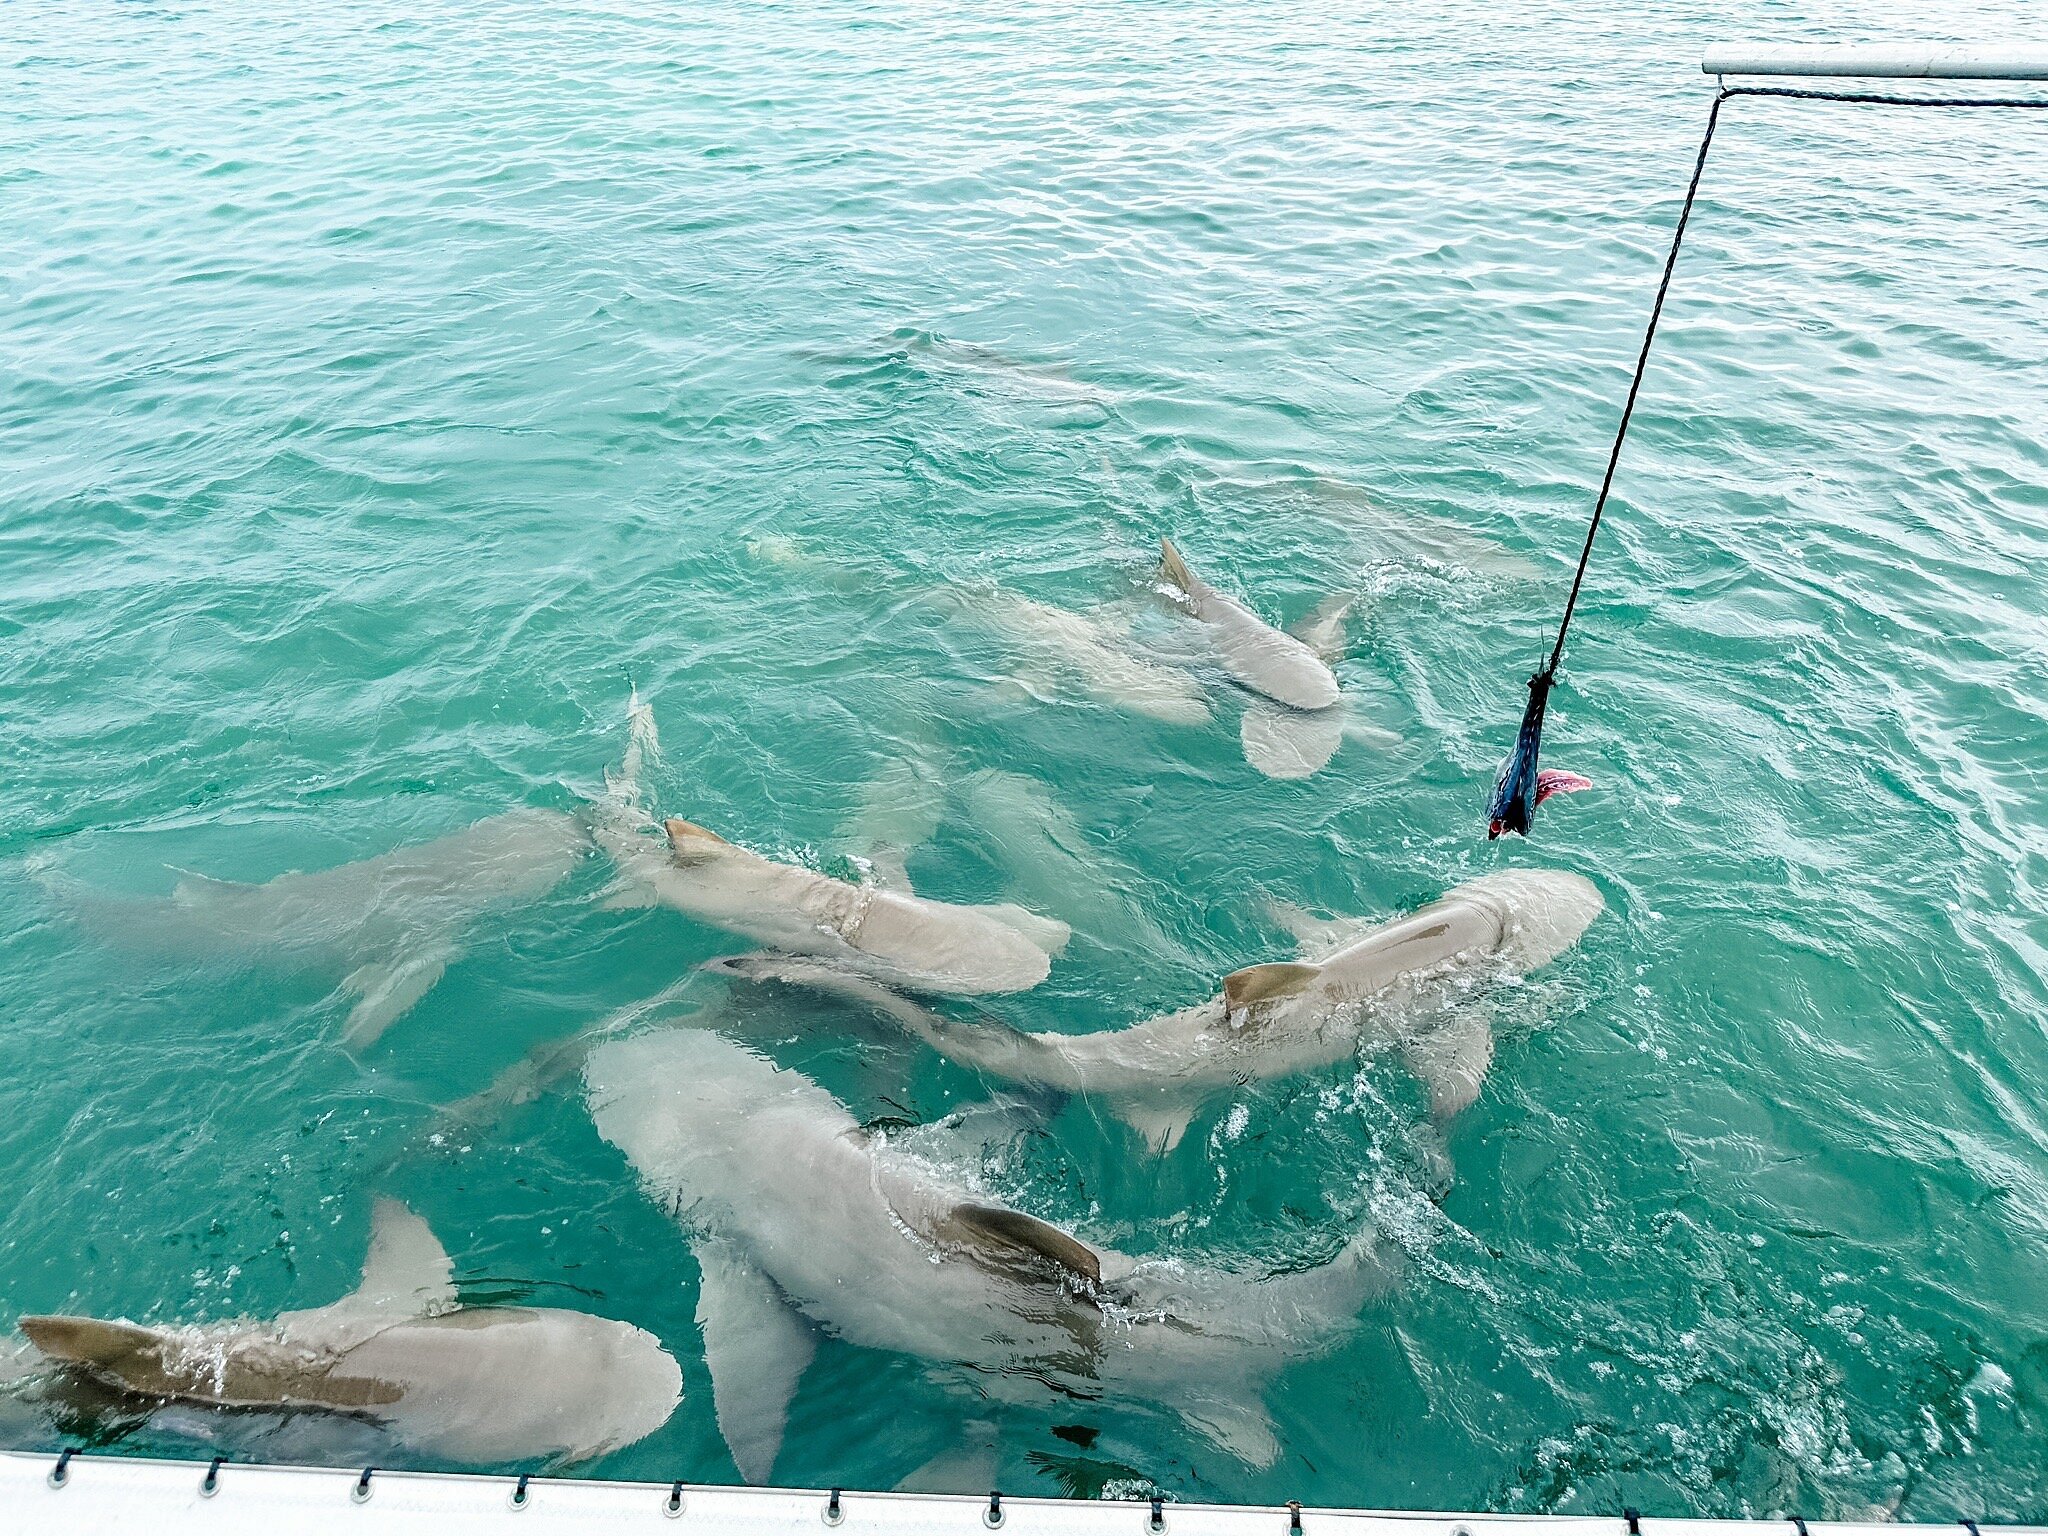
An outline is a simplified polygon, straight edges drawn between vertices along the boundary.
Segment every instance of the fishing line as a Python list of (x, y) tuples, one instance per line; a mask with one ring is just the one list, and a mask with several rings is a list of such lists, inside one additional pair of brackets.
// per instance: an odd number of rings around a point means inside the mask
[(1489, 840), (1509, 831), (1526, 836), (1537, 805), (1551, 793), (1585, 787), (1590, 783), (1576, 775), (1539, 773), (1540, 738), (1549, 695), (1555, 682), (1569, 631), (1646, 371), (1652, 347), (1724, 103), (1737, 96), (1869, 105), (1947, 108), (2048, 108), (2048, 98), (1934, 97), (1780, 87), (1722, 85), (1714, 97), (1673, 235), (1606, 467), (1549, 658), (1528, 681), (1529, 696), (1515, 744), (1501, 768), (1489, 806)]

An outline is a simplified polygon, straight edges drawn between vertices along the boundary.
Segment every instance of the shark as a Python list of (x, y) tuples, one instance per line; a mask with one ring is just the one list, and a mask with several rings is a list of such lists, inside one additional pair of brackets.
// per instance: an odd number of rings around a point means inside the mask
[(184, 872), (168, 898), (87, 898), (78, 904), (124, 942), (183, 955), (249, 954), (266, 963), (340, 969), (340, 991), (351, 1003), (343, 1039), (354, 1050), (369, 1046), (426, 995), (461, 953), (465, 932), (488, 911), (536, 899), (565, 879), (589, 848), (589, 839), (576, 817), (546, 808), (521, 808), (492, 816), (445, 836), (325, 870), (284, 873), (262, 883), (239, 883)]
[(1079, 613), (1008, 591), (997, 590), (954, 598), (978, 623), (1016, 656), (1023, 670), (1017, 681), (1029, 694), (1054, 693), (1070, 688), (1125, 711), (1171, 725), (1199, 726), (1211, 720), (1211, 707), (1198, 681), (1182, 669), (1152, 659), (1135, 648), (1112, 612)]
[(1525, 974), (1570, 949), (1604, 907), (1598, 889), (1578, 875), (1552, 870), (1514, 869), (1484, 875), (1393, 921), (1318, 919), (1290, 907), (1275, 911), (1297, 938), (1299, 959), (1251, 966), (1225, 976), (1220, 993), (1202, 1002), (1125, 1028), (1081, 1034), (1027, 1033), (987, 1017), (957, 1021), (826, 964), (761, 957), (727, 964), (729, 974), (807, 986), (863, 1000), (954, 1061), (1029, 1089), (1088, 1095), (1127, 1121), (1156, 1154), (1171, 1152), (1205, 1102), (1247, 1082), (1282, 1077), (1336, 1063), (1365, 1046), (1394, 1046), (1428, 1092), (1433, 1114), (1448, 1119), (1476, 1099), (1494, 1052), (1493, 1031), (1483, 1007), (1444, 1007), (1444, 999), (1479, 981)]
[(822, 1333), (862, 1347), (901, 1353), (968, 1376), (996, 1395), (1057, 1395), (1162, 1403), (1206, 1440), (1255, 1468), (1270, 1465), (1279, 1454), (1261, 1389), (1286, 1360), (1334, 1348), (1394, 1272), (1385, 1242), (1371, 1230), (1349, 1237), (1323, 1264), (1276, 1275), (1121, 1254), (978, 1192), (950, 1169), (865, 1128), (818, 1083), (710, 1030), (679, 1028), (606, 1042), (585, 1062), (585, 1093), (599, 1133), (622, 1152), (648, 1195), (680, 1223), (701, 1272), (697, 1311), (718, 1425), (743, 1477), (756, 1484), (771, 1478), (795, 1392)]
[(1071, 936), (1068, 925), (1009, 903), (979, 906), (942, 902), (879, 883), (853, 883), (809, 868), (770, 860), (699, 825), (673, 817), (663, 822), (664, 843), (636, 825), (631, 808), (616, 806), (593, 823), (598, 842), (612, 855), (621, 875), (609, 906), (666, 905), (705, 923), (782, 951), (827, 956), (854, 970), (912, 991), (970, 995), (1028, 990), (1047, 978), (1052, 960)]
[(70, 1316), (22, 1317), (18, 1328), (45, 1362), (129, 1398), (161, 1407), (254, 1413), (327, 1415), (374, 1426), (399, 1446), (421, 1456), (476, 1465), (544, 1460), (563, 1465), (583, 1462), (640, 1440), (666, 1423), (682, 1396), (681, 1367), (651, 1334), (624, 1322), (566, 1309), (460, 1305), (448, 1255), (426, 1224), (396, 1200), (375, 1204), (369, 1250), (359, 1288), (337, 1302), (264, 1320), (168, 1326)]
[(1240, 602), (1214, 588), (1195, 574), (1171, 540), (1162, 538), (1160, 576), (1184, 610), (1204, 626), (1225, 670), (1245, 688), (1277, 703), (1302, 711), (1324, 711), (1337, 703), (1341, 693), (1334, 673), (1308, 642), (1273, 627)]

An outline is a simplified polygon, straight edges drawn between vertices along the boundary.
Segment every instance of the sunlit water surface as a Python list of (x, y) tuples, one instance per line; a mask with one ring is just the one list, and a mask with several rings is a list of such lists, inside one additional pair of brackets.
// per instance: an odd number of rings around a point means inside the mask
[[(21, 5), (0, 14), (0, 890), (0, 1320), (56, 1309), (159, 1320), (263, 1316), (349, 1288), (375, 1193), (402, 1195), (448, 1244), (468, 1297), (587, 1307), (652, 1329), (682, 1361), (689, 1395), (664, 1431), (595, 1465), (601, 1475), (730, 1481), (695, 1325), (696, 1266), (565, 1080), (448, 1133), (442, 1112), (517, 1062), (745, 946), (671, 912), (602, 910), (603, 862), (477, 919), (441, 983), (371, 1049), (345, 1051), (336, 971), (141, 946), (79, 894), (163, 895), (184, 870), (244, 881), (376, 855), (519, 805), (575, 809), (622, 753), (629, 687), (653, 704), (667, 749), (652, 798), (757, 849), (843, 869), (863, 850), (863, 787), (912, 757), (947, 785), (942, 821), (909, 860), (925, 893), (1063, 908), (1080, 933), (1043, 988), (990, 1006), (1029, 1028), (1107, 1028), (1206, 997), (1223, 971), (1288, 953), (1267, 896), (1339, 914), (1395, 913), (1491, 867), (1546, 863), (1590, 876), (1609, 904), (1580, 949), (1498, 1002), (1499, 1056), (1480, 1102), (1441, 1130), (1397, 1061), (1369, 1059), (1219, 1101), (1164, 1161), (1078, 1100), (980, 1170), (1001, 1195), (1104, 1243), (1255, 1268), (1309, 1264), (1375, 1220), (1408, 1252), (1403, 1277), (1336, 1354), (1288, 1367), (1267, 1396), (1285, 1453), (1253, 1472), (1144, 1403), (992, 1399), (913, 1360), (826, 1342), (795, 1401), (779, 1482), (1532, 1510), (2048, 1517), (2048, 829), (2046, 134), (2029, 118), (1736, 103), (1727, 111), (1550, 728), (1549, 756), (1599, 787), (1545, 808), (1533, 843), (1486, 844), (1482, 801), (1563, 590), (1708, 100), (1696, 58), (1714, 38), (1859, 39), (1925, 32), (1926, 10), (1899, 4), (1596, 6), (1205, 5), (434, 6)], [(1270, 782), (1239, 751), (1240, 696), (1209, 672), (1210, 725), (1165, 724), (1029, 683), (974, 612), (989, 592), (1143, 608), (1160, 534), (1282, 622), (1356, 589), (1342, 678), (1358, 728), (1317, 778)], [(987, 1088), (855, 1010), (700, 977), (669, 1010), (750, 1039), (872, 1118), (932, 1120)], [(2006, 3), (1943, 19), (1967, 38), (2024, 32), (2031, 8)], [(1087, 873), (1043, 867), (1049, 826)], [(121, 1450), (192, 1450), (147, 1428)]]

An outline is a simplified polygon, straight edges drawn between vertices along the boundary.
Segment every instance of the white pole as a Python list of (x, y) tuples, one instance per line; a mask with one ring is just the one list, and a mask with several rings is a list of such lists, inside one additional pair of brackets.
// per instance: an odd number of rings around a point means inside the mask
[(1967, 80), (2048, 80), (2048, 46), (1974, 46), (1920, 43), (1865, 46), (1815, 45), (1722, 45), (1708, 49), (1701, 68), (1710, 75), (1895, 78)]

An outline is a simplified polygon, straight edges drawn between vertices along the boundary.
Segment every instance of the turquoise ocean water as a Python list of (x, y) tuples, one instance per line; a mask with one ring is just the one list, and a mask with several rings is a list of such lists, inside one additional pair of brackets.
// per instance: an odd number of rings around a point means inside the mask
[[(1609, 905), (1577, 951), (1504, 996), (1496, 1064), (1478, 1104), (1440, 1130), (1396, 1063), (1370, 1058), (1219, 1101), (1165, 1160), (1079, 1101), (992, 1166), (1003, 1195), (1102, 1242), (1259, 1268), (1310, 1263), (1370, 1219), (1408, 1250), (1404, 1276), (1334, 1355), (1290, 1366), (1268, 1394), (1285, 1454), (1254, 1473), (1145, 1404), (987, 1403), (908, 1360), (827, 1342), (797, 1395), (778, 1482), (971, 1487), (1448, 1508), (2048, 1518), (2048, 622), (2047, 121), (1735, 102), (1726, 116), (1550, 726), (1547, 762), (1589, 772), (1598, 790), (1545, 807), (1533, 843), (1485, 843), (1482, 804), (1569, 573), (1708, 100), (1698, 52), (1717, 38), (1856, 40), (1925, 33), (1924, 9), (1900, 4), (1392, 5), (57, 5), (30, 0), (0, 12), (0, 1322), (54, 1309), (162, 1320), (264, 1315), (339, 1295), (360, 1266), (371, 1195), (402, 1195), (446, 1241), (468, 1296), (586, 1306), (651, 1328), (683, 1362), (688, 1396), (668, 1427), (593, 1471), (731, 1481), (704, 1371), (688, 1249), (592, 1127), (573, 1079), (458, 1122), (443, 1113), (521, 1061), (745, 946), (669, 911), (604, 911), (596, 857), (546, 895), (479, 916), (441, 982), (371, 1049), (344, 1050), (336, 968), (133, 942), (145, 919), (95, 896), (164, 896), (183, 870), (247, 881), (369, 857), (521, 805), (573, 810), (623, 751), (629, 687), (653, 704), (666, 748), (653, 799), (761, 850), (844, 868), (892, 762), (918, 761), (945, 787), (943, 819), (909, 859), (922, 892), (1054, 909), (1078, 930), (1046, 986), (989, 1006), (1029, 1028), (1109, 1028), (1208, 996), (1222, 972), (1288, 952), (1266, 896), (1346, 915), (1403, 911), (1488, 868), (1548, 864), (1590, 876)], [(997, 589), (1071, 608), (1142, 602), (1159, 535), (1280, 621), (1358, 591), (1340, 675), (1358, 728), (1320, 776), (1275, 783), (1245, 765), (1227, 687), (1208, 726), (1169, 725), (1009, 680), (1015, 664), (974, 615)], [(667, 1010), (747, 1037), (872, 1117), (930, 1120), (986, 1088), (855, 1012), (701, 977)], [(1941, 18), (1961, 37), (2024, 33), (2016, 3)], [(148, 1429), (121, 1450), (192, 1450)]]

